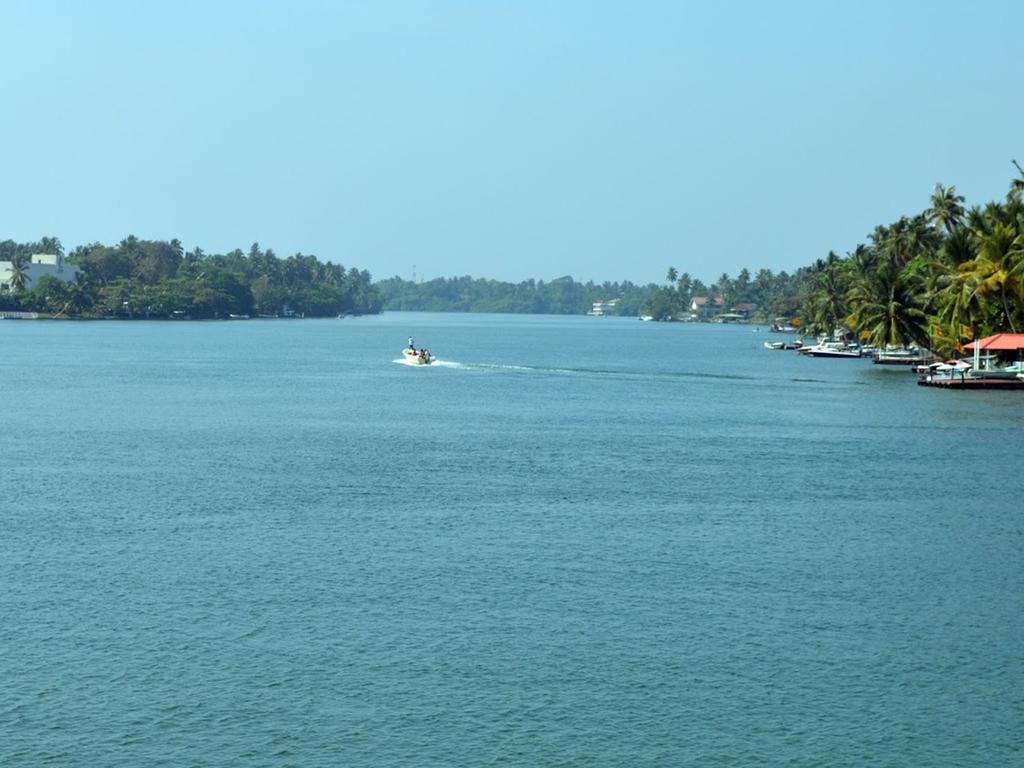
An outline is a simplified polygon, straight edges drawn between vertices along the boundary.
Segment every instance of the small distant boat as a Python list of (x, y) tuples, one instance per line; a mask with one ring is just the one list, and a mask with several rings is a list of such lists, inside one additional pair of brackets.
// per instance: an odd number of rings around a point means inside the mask
[(773, 323), (771, 327), (771, 332), (786, 333), (796, 333), (800, 330), (798, 328), (789, 324), (781, 323)]
[(436, 357), (431, 354), (425, 347), (418, 350), (406, 347), (402, 352), (402, 362), (407, 365), (419, 366), (432, 364), (436, 361)]
[(781, 341), (772, 342), (766, 341), (763, 344), (765, 349), (774, 350), (782, 350), (786, 348), (786, 343)]
[(237, 314), (231, 313), (233, 314), (229, 314), (229, 319), (250, 319), (250, 315), (246, 314)]

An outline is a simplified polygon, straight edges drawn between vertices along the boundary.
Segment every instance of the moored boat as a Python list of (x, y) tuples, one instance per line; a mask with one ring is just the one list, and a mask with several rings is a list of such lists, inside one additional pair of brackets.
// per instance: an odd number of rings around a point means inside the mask
[(839, 342), (832, 342), (822, 341), (817, 344), (812, 346), (805, 346), (799, 350), (800, 353), (814, 357), (829, 358), (840, 358), (847, 359), (858, 358), (862, 357), (860, 347), (856, 345), (850, 345)]

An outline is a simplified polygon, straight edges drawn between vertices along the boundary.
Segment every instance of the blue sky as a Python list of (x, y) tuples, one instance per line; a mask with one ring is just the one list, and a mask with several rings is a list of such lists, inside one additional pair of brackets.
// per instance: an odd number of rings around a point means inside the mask
[(707, 280), (743, 267), (791, 270), (827, 253), (852, 249), (874, 226), (923, 209), (935, 182), (954, 184), (973, 204), (1004, 196), (1013, 173), (1011, 157), (1024, 162), (1024, 56), (1020, 56), (1024, 3), (612, 2), (10, 2), (0, 0), (0, 168), (0, 239), (30, 240), (51, 233), (70, 245), (125, 237), (173, 238), (214, 253), (259, 242), (283, 256), (299, 251), (370, 270), (375, 277), (470, 275), (512, 280), (572, 275), (579, 279), (661, 281), (669, 264)]

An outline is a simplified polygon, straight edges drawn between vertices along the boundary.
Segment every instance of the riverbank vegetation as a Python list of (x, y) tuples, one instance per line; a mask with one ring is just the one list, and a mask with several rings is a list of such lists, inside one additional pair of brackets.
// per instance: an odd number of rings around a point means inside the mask
[(630, 282), (580, 283), (570, 277), (514, 283), (467, 277), (412, 281), (395, 276), (372, 285), (369, 273), (300, 254), (283, 259), (254, 243), (248, 252), (207, 255), (199, 248), (185, 253), (179, 241), (147, 241), (130, 236), (113, 247), (95, 243), (68, 252), (66, 262), (79, 267), (78, 279), (72, 282), (45, 275), (29, 284), (27, 266), (33, 253), (62, 254), (61, 241), (51, 237), (32, 243), (0, 242), (0, 261), (14, 262), (5, 291), (0, 289), (0, 310), (19, 310), (82, 317), (174, 317), (215, 318), (241, 314), (327, 316), (395, 310), (584, 314), (600, 301), (604, 314), (645, 315), (657, 320), (788, 320), (814, 334), (845, 329), (858, 339), (877, 345), (916, 343), (944, 353), (962, 347), (966, 341), (997, 332), (1024, 332), (1024, 170), (1014, 161), (1017, 174), (1005, 199), (969, 208), (954, 187), (936, 186), (926, 209), (875, 228), (864, 242), (842, 257), (833, 252), (792, 273), (742, 269), (734, 279), (725, 273), (710, 285), (670, 266), (664, 285), (637, 285)]
[(937, 184), (925, 210), (876, 227), (864, 242), (842, 257), (832, 252), (790, 275), (761, 270), (753, 279), (745, 269), (734, 279), (724, 274), (710, 287), (670, 267), (666, 285), (656, 289), (642, 311), (660, 320), (739, 316), (730, 309), (743, 308), (745, 317), (761, 320), (783, 317), (815, 334), (846, 330), (856, 339), (876, 345), (918, 344), (946, 354), (961, 348), (968, 341), (997, 332), (1024, 332), (1024, 171), (1015, 161), (1018, 178), (1012, 179), (1006, 199), (968, 208), (954, 187)]
[(283, 259), (254, 243), (247, 253), (237, 249), (225, 254), (206, 254), (200, 247), (186, 252), (178, 240), (164, 241), (141, 240), (131, 235), (112, 247), (97, 243), (76, 247), (66, 255), (65, 263), (79, 268), (76, 279), (70, 282), (48, 274), (31, 281), (27, 280), (32, 254), (64, 255), (60, 240), (50, 237), (31, 243), (0, 242), (0, 260), (13, 262), (8, 289), (0, 292), (0, 310), (22, 310), (72, 317), (224, 318), (232, 315), (313, 316), (374, 313), (380, 311), (382, 298), (369, 273), (299, 253)]
[(667, 285), (655, 287), (641, 311), (656, 320), (711, 320), (724, 315), (728, 319), (760, 320), (766, 321), (779, 316), (791, 317), (798, 312), (800, 307), (799, 290), (808, 270), (802, 269), (791, 275), (785, 271), (776, 273), (769, 269), (761, 269), (753, 277), (747, 269), (742, 269), (734, 279), (724, 273), (709, 286), (686, 272), (680, 273), (670, 266), (666, 278)]
[(568, 276), (546, 281), (533, 279), (516, 283), (468, 277), (441, 278), (420, 282), (405, 280), (397, 276), (378, 282), (384, 296), (384, 308), (388, 310), (411, 311), (484, 312), (568, 314), (584, 314), (592, 309), (594, 303), (618, 299), (617, 305), (607, 310), (607, 314), (636, 316), (656, 286), (639, 286), (629, 282), (580, 283)]
[(998, 332), (1024, 332), (1024, 171), (1015, 162), (1020, 177), (1012, 180), (1006, 199), (968, 208), (954, 187), (936, 185), (927, 209), (874, 229), (867, 241), (841, 258), (833, 252), (815, 262), (804, 274), (800, 290), (800, 315), (811, 332), (828, 332), (844, 326), (860, 339), (876, 345), (916, 343), (944, 353), (963, 348), (966, 342)]

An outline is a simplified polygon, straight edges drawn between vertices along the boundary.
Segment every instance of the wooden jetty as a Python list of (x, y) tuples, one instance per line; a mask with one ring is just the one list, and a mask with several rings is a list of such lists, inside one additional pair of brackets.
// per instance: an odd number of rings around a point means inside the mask
[(932, 354), (897, 354), (881, 352), (875, 352), (872, 356), (872, 363), (880, 365), (899, 365), (912, 366), (927, 365), (936, 361), (936, 357)]
[(964, 376), (944, 377), (923, 376), (918, 380), (918, 385), (950, 389), (960, 389), (973, 390), (986, 389), (1009, 390), (1024, 390), (1024, 380), (1017, 378), (997, 378)]

